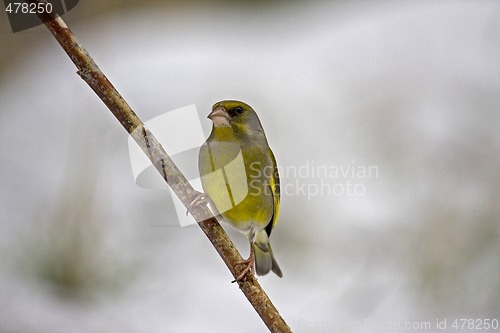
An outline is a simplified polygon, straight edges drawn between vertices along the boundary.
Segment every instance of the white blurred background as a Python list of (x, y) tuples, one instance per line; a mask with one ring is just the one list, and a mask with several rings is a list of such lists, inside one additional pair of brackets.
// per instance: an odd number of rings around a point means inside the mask
[[(258, 279), (294, 332), (347, 332), (458, 331), (452, 326), (455, 319), (500, 319), (500, 3), (492, 1), (304, 2), (208, 2), (204, 3), (111, 1), (83, 1), (63, 18), (142, 120), (191, 104), (196, 104), (207, 136), (211, 125), (205, 117), (215, 101), (238, 98), (252, 105), (260, 117), (279, 164), (287, 170), (303, 167), (310, 173), (295, 177), (289, 172), (282, 172), (283, 195), (280, 221), (270, 240), (285, 277), (270, 275)], [(85, 83), (75, 74), (76, 69), (44, 26), (12, 34), (5, 13), (0, 16), (0, 157), (0, 332), (266, 332), (264, 325), (238, 289), (221, 260), (198, 227), (173, 227), (176, 217), (169, 192), (136, 187), (129, 163), (126, 132)], [(312, 171), (327, 168), (331, 171), (351, 167), (358, 171), (371, 165), (378, 173), (313, 177)], [(227, 230), (245, 257), (249, 248), (243, 236)], [(357, 184), (363, 194), (338, 193), (346, 183)], [(326, 191), (336, 185), (336, 194)]]

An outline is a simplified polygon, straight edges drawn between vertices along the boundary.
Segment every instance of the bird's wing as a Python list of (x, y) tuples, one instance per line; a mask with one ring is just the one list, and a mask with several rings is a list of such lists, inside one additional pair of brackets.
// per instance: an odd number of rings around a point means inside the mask
[(280, 204), (280, 185), (279, 174), (276, 160), (273, 153), (269, 147), (268, 152), (269, 156), (271, 159), (274, 168), (273, 175), (270, 179), (270, 187), (273, 194), (273, 202), (274, 204), (272, 220), (266, 227), (266, 231), (269, 236), (273, 227), (277, 224), (278, 219)]

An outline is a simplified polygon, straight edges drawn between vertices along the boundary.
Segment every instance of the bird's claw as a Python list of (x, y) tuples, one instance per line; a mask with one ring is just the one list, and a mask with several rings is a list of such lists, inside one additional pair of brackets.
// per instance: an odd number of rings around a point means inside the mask
[(231, 283), (234, 283), (238, 281), (241, 281), (245, 276), (250, 275), (254, 275), (253, 268), (254, 262), (249, 259), (242, 261), (235, 265), (235, 266), (243, 264), (247, 265), (245, 267), (235, 279), (236, 280), (231, 281)]
[(250, 254), (249, 258), (238, 263), (235, 266), (243, 264), (247, 265), (246, 266), (232, 282), (232, 283), (241, 281), (245, 276), (249, 275), (253, 276), (254, 274), (253, 269), (255, 262), (255, 258), (253, 244), (252, 242), (250, 245)]
[(196, 193), (193, 197), (193, 199), (189, 205), (188, 206), (186, 212), (186, 216), (188, 216), (190, 210), (203, 204), (204, 205), (206, 205), (208, 203), (207, 196), (205, 193), (196, 191)]

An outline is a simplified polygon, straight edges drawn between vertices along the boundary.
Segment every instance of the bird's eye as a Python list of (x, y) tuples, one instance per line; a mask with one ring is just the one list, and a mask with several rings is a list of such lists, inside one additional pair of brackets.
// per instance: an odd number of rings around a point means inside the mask
[(241, 107), (237, 107), (235, 108), (235, 112), (237, 115), (241, 115), (243, 113), (243, 109)]

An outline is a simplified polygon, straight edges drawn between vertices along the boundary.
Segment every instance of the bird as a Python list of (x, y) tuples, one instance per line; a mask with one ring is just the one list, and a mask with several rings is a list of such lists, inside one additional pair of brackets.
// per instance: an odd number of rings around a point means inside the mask
[(233, 282), (242, 280), (246, 274), (253, 274), (253, 268), (255, 263), (255, 272), (259, 275), (265, 275), (271, 271), (279, 277), (284, 276), (275, 258), (269, 242), (269, 237), (278, 220), (280, 204), (280, 185), (278, 167), (273, 153), (269, 146), (264, 130), (257, 114), (249, 105), (243, 102), (234, 100), (226, 100), (215, 103), (208, 117), (213, 123), (211, 132), (205, 143), (200, 147), (198, 166), (203, 189), (208, 198), (215, 216), (222, 216), (224, 221), (247, 237), (250, 243), (250, 256), (240, 264), (246, 265)]

